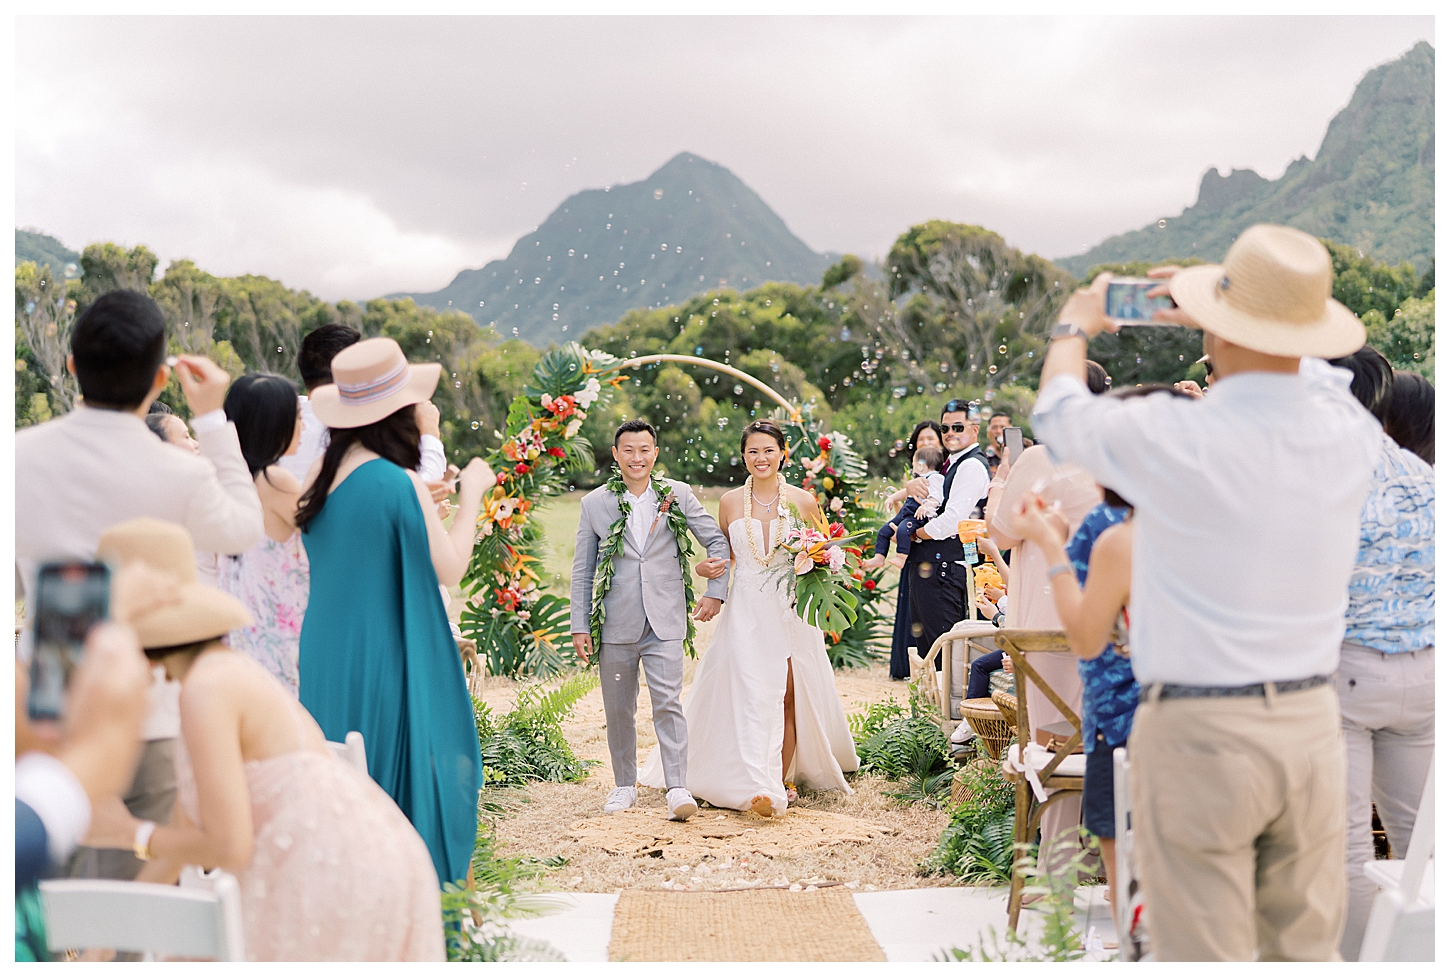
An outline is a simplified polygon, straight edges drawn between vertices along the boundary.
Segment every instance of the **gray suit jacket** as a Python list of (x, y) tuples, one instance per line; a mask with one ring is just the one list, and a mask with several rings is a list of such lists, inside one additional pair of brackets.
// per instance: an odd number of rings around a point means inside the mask
[[(657, 637), (666, 640), (683, 640), (688, 632), (683, 581), (678, 564), (678, 545), (662, 518), (650, 533), (642, 553), (626, 530), (620, 554), (615, 558), (614, 577), (604, 603), (603, 643), (635, 644), (644, 634), (646, 622)], [(616, 497), (601, 485), (582, 499), (571, 582), (571, 632), (590, 633), (589, 619), (600, 546), (621, 513)], [(715, 521), (685, 483), (666, 479), (691, 531), (711, 557), (729, 558), (729, 542)], [(725, 600), (728, 585), (725, 575), (708, 582), (704, 596)]]

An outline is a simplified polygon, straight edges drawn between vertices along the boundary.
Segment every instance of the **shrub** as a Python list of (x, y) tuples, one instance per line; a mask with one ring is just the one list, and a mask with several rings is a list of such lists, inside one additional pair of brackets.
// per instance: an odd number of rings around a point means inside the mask
[(1014, 808), (1015, 788), (1001, 776), (995, 764), (977, 763), (963, 767), (960, 776), (968, 799), (953, 810), (951, 820), (938, 842), (937, 848), (921, 866), (923, 873), (953, 875), (965, 882), (985, 884), (1006, 884), (1010, 882), (1013, 854)]
[(461, 880), (444, 884), (441, 899), (447, 957), (450, 962), (545, 961), (562, 961), (564, 957), (548, 943), (515, 936), (508, 931), (505, 920), (541, 915), (560, 907), (555, 901), (532, 893), (530, 883), (541, 870), (536, 860), (505, 857), (497, 855), (492, 825), (480, 823), (470, 867), (473, 884), (471, 890)]
[(949, 759), (949, 744), (937, 721), (929, 716), (931, 707), (913, 687), (909, 710), (894, 703), (879, 703), (870, 707), (864, 715), (858, 714), (847, 719), (855, 737), (861, 772), (873, 772), (901, 783), (904, 789), (891, 794), (905, 803), (923, 802), (940, 805), (949, 793), (952, 770)]
[(593, 673), (580, 673), (571, 676), (551, 691), (542, 686), (528, 686), (518, 693), (516, 708), (496, 720), (490, 707), (475, 698), (473, 702), (483, 765), (485, 787), (518, 787), (534, 781), (570, 782), (584, 779), (592, 762), (580, 760), (569, 745), (562, 731), (562, 723), (577, 702), (594, 687), (599, 679)]

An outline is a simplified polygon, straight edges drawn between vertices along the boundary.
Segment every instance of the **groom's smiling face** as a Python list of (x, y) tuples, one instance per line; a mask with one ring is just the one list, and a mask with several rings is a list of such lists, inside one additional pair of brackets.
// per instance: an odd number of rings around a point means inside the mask
[(627, 480), (638, 481), (647, 477), (658, 455), (658, 447), (648, 431), (624, 432), (619, 436), (612, 450), (613, 456)]

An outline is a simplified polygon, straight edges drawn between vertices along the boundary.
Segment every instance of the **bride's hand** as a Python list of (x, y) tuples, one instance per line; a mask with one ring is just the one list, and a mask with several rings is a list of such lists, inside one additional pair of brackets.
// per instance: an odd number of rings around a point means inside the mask
[(699, 601), (693, 616), (696, 621), (705, 622), (714, 618), (719, 612), (723, 602), (719, 598), (705, 597)]
[(694, 568), (695, 574), (705, 579), (715, 579), (721, 577), (728, 571), (729, 561), (723, 558), (708, 558), (696, 564)]

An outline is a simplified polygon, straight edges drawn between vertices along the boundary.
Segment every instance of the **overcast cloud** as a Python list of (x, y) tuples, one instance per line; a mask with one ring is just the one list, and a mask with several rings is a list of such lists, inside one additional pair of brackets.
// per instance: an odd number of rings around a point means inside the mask
[(166, 261), (187, 256), (216, 274), (262, 273), (333, 300), (443, 287), (458, 270), (502, 256), (571, 192), (642, 179), (676, 153), (688, 150), (731, 168), (813, 248), (880, 256), (908, 225), (934, 217), (983, 224), (1024, 249), (1057, 258), (1190, 205), (1205, 168), (1252, 167), (1271, 179), (1298, 155), (1314, 155), (1329, 120), (1367, 70), (1434, 36), (1432, 17), (1200, 18), (129, 18), (17, 19), (16, 218), (77, 248), (96, 239), (147, 244)]

